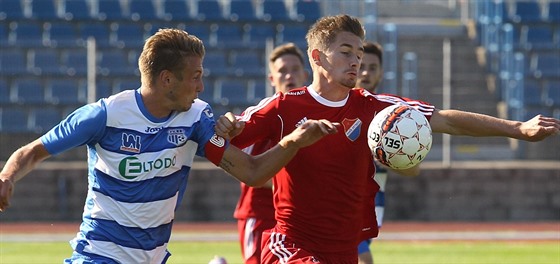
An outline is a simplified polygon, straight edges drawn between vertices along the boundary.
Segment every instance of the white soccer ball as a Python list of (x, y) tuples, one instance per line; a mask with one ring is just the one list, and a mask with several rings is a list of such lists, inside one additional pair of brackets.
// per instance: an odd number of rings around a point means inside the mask
[(212, 258), (208, 264), (228, 264), (226, 259), (220, 256), (215, 255), (213, 259)]
[(410, 168), (421, 162), (426, 156), (431, 149), (432, 141), (432, 132), (429, 122), (421, 112), (407, 105), (393, 105), (384, 109), (378, 113), (371, 122), (368, 129), (368, 145), (376, 159), (383, 164), (393, 169), (401, 170)]

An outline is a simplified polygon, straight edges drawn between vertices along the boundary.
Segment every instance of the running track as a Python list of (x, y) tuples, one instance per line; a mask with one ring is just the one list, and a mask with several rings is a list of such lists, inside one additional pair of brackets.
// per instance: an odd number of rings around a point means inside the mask
[[(560, 222), (448, 222), (387, 222), (382, 228), (378, 239), (389, 241), (511, 241), (557, 241), (560, 245)], [(0, 242), (24, 242), (35, 241), (39, 242), (66, 241), (72, 239), (79, 226), (79, 223), (0, 223)], [(180, 241), (237, 241), (236, 223), (175, 223), (171, 240)]]

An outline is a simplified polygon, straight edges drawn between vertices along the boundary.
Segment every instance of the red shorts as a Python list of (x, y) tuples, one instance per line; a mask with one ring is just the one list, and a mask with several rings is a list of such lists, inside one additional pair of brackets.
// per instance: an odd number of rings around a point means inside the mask
[(357, 249), (355, 254), (345, 255), (339, 255), (335, 256), (331, 255), (325, 256), (326, 255), (315, 254), (298, 246), (295, 242), (285, 235), (277, 232), (273, 229), (263, 232), (262, 259), (262, 264), (314, 264), (318, 263), (327, 264), (356, 264), (358, 261)]
[(248, 218), (246, 219), (238, 219), (238, 230), (241, 248), (242, 255), (246, 264), (260, 264), (261, 254), (261, 247), (262, 233), (266, 230), (271, 229), (275, 226), (276, 222), (275, 220), (266, 220), (254, 218)]

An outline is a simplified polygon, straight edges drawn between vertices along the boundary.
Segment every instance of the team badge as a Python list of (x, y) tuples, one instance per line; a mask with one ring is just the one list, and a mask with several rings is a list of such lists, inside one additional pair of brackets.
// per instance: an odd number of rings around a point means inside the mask
[(181, 145), (187, 141), (187, 138), (183, 129), (170, 129), (168, 132), (167, 140), (168, 142), (177, 146)]
[(358, 118), (354, 119), (347, 119), (345, 118), (342, 122), (344, 129), (345, 134), (350, 141), (354, 141), (359, 137), (361, 130), (362, 121)]

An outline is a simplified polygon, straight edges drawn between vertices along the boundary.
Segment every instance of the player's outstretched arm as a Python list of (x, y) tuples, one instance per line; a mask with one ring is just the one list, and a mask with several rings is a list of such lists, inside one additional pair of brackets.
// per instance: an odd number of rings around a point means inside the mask
[(41, 141), (38, 139), (17, 150), (11, 155), (0, 173), (0, 211), (6, 210), (9, 206), (9, 201), (13, 193), (15, 182), (22, 178), (35, 168), (36, 165), (50, 156)]
[(493, 136), (506, 137), (534, 142), (539, 141), (556, 134), (560, 133), (560, 120), (554, 118), (538, 115), (531, 119), (525, 122), (502, 119), (482, 114), (468, 112), (456, 110), (435, 110), (430, 120), (430, 124), (433, 132), (455, 135), (460, 135), (480, 137), (488, 137)]
[(277, 145), (265, 152), (256, 156), (252, 156), (231, 145), (226, 149), (219, 166), (239, 180), (250, 186), (260, 186), (264, 184), (271, 178), (294, 157), (299, 149), (311, 145), (327, 135), (336, 133), (338, 124), (330, 122), (326, 120), (309, 120), (291, 133), (283, 138)]

